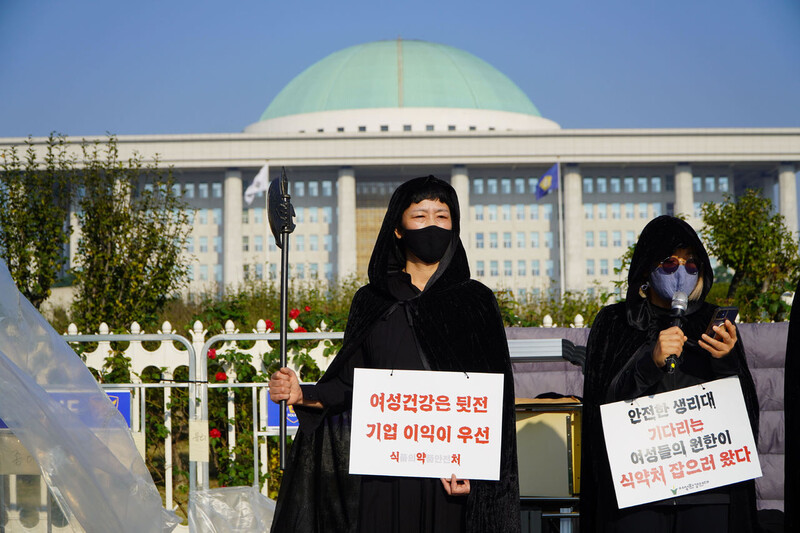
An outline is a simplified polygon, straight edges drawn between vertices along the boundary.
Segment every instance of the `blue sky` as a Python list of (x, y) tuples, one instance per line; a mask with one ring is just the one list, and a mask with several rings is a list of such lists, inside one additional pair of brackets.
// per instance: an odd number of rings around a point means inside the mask
[(69, 135), (237, 132), (256, 120), (279, 90), (306, 67), (334, 51), (358, 43), (399, 37), (440, 42), (467, 50), (497, 67), (522, 88), (545, 116), (567, 128), (800, 127), (800, 3), (796, 0), (548, 1), (531, 0), (473, 4), (462, 1), (408, 0), (401, 2), (260, 1), (146, 0), (127, 2), (76, 0), (0, 0), (0, 137), (38, 135), (56, 131)]

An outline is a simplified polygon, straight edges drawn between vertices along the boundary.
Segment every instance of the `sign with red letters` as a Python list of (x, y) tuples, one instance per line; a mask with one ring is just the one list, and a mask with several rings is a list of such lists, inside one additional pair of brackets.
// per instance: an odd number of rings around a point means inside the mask
[(698, 492), (762, 476), (755, 444), (738, 377), (729, 377), (669, 392), (600, 406), (605, 441), (619, 508), (623, 508)]
[(354, 374), (350, 460), (350, 474), (360, 474), (416, 477), (449, 478), (454, 473), (458, 479), (499, 480), (503, 394), (503, 374), (371, 369), (356, 368)]

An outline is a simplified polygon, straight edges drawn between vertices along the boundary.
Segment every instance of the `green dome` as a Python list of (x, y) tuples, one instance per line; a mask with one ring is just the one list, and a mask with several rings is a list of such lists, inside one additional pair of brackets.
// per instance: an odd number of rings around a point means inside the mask
[(530, 100), (510, 79), (486, 62), (462, 50), (445, 45), (421, 41), (392, 40), (367, 43), (354, 46), (335, 52), (311, 66), (291, 81), (275, 98), (261, 116), (261, 121), (285, 116), (324, 111), (376, 108), (455, 108), (506, 111), (542, 117), (538, 110)]

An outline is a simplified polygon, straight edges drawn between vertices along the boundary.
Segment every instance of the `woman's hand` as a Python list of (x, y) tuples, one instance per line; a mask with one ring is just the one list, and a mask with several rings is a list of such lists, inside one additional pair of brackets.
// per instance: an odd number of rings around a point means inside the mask
[(652, 355), (653, 360), (660, 369), (665, 366), (667, 357), (671, 355), (681, 356), (684, 344), (687, 338), (679, 327), (674, 326), (660, 332), (655, 348)]
[(470, 482), (466, 479), (462, 480), (457, 478), (453, 473), (450, 479), (445, 478), (441, 478), (442, 483), (447, 494), (450, 495), (466, 495), (470, 493)]
[(712, 327), (715, 333), (714, 339), (705, 333), (700, 338), (699, 345), (710, 353), (713, 358), (721, 358), (729, 354), (732, 350), (737, 341), (737, 335), (735, 326), (727, 319), (724, 324)]
[(298, 377), (294, 371), (286, 367), (283, 367), (272, 375), (269, 382), (269, 392), (270, 398), (273, 402), (278, 403), (282, 400), (287, 400), (287, 405), (293, 405), (303, 403), (303, 396)]

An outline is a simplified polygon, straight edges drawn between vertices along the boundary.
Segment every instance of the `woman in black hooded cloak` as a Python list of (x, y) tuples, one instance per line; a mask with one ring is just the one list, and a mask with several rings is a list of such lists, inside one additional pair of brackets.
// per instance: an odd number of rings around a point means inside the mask
[[(620, 510), (617, 506), (601, 422), (599, 405), (677, 389), (732, 375), (739, 376), (754, 436), (758, 434), (758, 405), (754, 385), (735, 326), (728, 322), (718, 329), (714, 340), (704, 333), (716, 307), (703, 301), (713, 285), (713, 274), (705, 248), (690, 225), (676, 217), (660, 216), (646, 225), (636, 245), (629, 270), (626, 301), (602, 308), (593, 323), (588, 342), (585, 368), (580, 514), (581, 532), (645, 532), (649, 533), (699, 531), (704, 533), (756, 531), (755, 484), (752, 480), (702, 492)], [(676, 291), (686, 292), (689, 300), (681, 327), (672, 327), (671, 300)], [(677, 353), (679, 365), (669, 374), (666, 357)]]
[[(520, 532), (519, 496), (515, 431), (513, 379), (504, 328), (492, 290), (469, 278), (467, 258), (459, 237), (459, 207), (453, 187), (431, 175), (404, 183), (393, 194), (369, 263), (369, 283), (354, 295), (342, 348), (316, 386), (299, 385), (293, 371), (282, 369), (269, 381), (272, 400), (287, 399), (299, 416), (300, 427), (290, 451), (289, 464), (282, 481), (272, 528), (272, 532), (498, 532)], [(348, 470), (353, 369), (357, 367), (504, 373), (504, 388), (500, 481), (457, 480), (349, 475)]]

